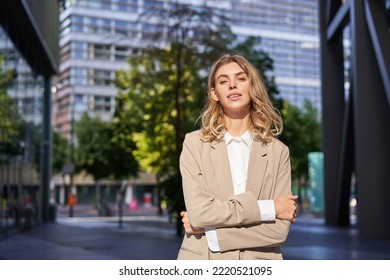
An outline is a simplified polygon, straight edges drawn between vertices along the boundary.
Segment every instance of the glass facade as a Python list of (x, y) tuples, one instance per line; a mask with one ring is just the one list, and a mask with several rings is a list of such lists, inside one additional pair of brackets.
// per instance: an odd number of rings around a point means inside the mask
[[(80, 117), (83, 109), (104, 119), (109, 120), (114, 110), (116, 90), (112, 83), (116, 70), (128, 68), (127, 57), (141, 49), (157, 34), (169, 34), (169, 30), (154, 19), (153, 14), (168, 11), (173, 2), (166, 0), (70, 0), (65, 2), (65, 7), (60, 14), (60, 73), (57, 86), (58, 90), (54, 101), (55, 105), (64, 103), (64, 99), (73, 101), (68, 103), (69, 109), (62, 106), (56, 106), (55, 113), (62, 117), (54, 117), (56, 129), (66, 135), (69, 131), (69, 123)], [(307, 98), (320, 110), (320, 91), (318, 17), (317, 1), (309, 0), (292, 1), (288, 0), (246, 0), (236, 1), (198, 0), (186, 1), (179, 1), (199, 8), (207, 6), (209, 19), (212, 13), (229, 17), (232, 30), (241, 40), (249, 36), (258, 36), (262, 38), (261, 47), (274, 60), (274, 76), (282, 97), (301, 107)], [(68, 117), (64, 118), (64, 112), (68, 112)]]
[(0, 56), (3, 61), (2, 69), (5, 71), (12, 70), (13, 74), (13, 80), (10, 86), (7, 90), (8, 95), (13, 98), (16, 107), (19, 114), (27, 123), (31, 123), (37, 125), (41, 123), (42, 101), (41, 93), (42, 83), (42, 77), (36, 77), (29, 66), (21, 55), (17, 50), (2, 28), (0, 26)]
[[(4, 30), (0, 26), (0, 239), (20, 230), (28, 228), (29, 222), (36, 221), (37, 217), (37, 211), (30, 212), (24, 211), (29, 205), (33, 211), (39, 200), (39, 178), (36, 169), (37, 163), (40, 159), (40, 144), (42, 140), (42, 130), (41, 126), (43, 105), (42, 99), (43, 77), (35, 75), (23, 57), (18, 51)], [(12, 73), (9, 80), (8, 73)]]

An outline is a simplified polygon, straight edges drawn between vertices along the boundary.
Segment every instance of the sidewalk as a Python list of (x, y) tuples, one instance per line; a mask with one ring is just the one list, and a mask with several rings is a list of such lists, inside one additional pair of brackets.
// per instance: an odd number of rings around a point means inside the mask
[(294, 260), (390, 260), (390, 239), (378, 239), (365, 237), (360, 234), (356, 225), (349, 227), (336, 227), (326, 226), (323, 219), (319, 218), (315, 218), (308, 216), (298, 216), (297, 223), (292, 225), (287, 242), (282, 247), (282, 249), (285, 259)]
[(35, 260), (113, 260), (136, 259), (142, 260), (151, 259), (175, 259), (181, 243), (181, 237), (176, 236), (174, 224), (169, 222), (168, 216), (157, 216), (157, 208), (142, 208), (135, 211), (124, 211), (121, 224), (118, 216), (99, 217), (94, 210), (89, 207), (78, 206), (74, 210), (74, 216), (69, 218), (68, 209), (58, 209), (56, 222), (36, 225), (29, 231), (19, 233), (4, 240), (0, 241), (0, 259), (18, 260), (22, 259)]
[[(133, 212), (126, 211), (120, 224), (118, 216), (104, 217), (98, 217), (94, 211), (87, 208), (75, 209), (74, 217), (68, 217), (67, 209), (58, 209), (56, 222), (36, 225), (29, 231), (20, 233), (0, 241), (0, 259), (17, 260), (175, 260), (181, 243), (182, 238), (176, 236), (175, 225), (169, 221), (167, 216), (157, 216), (155, 208), (140, 209)], [(390, 239), (384, 240), (367, 238), (360, 235), (355, 227), (347, 228), (326, 227), (321, 219), (306, 216), (298, 216), (297, 224), (293, 224), (287, 241), (282, 247), (283, 256), (287, 260), (390, 260)]]

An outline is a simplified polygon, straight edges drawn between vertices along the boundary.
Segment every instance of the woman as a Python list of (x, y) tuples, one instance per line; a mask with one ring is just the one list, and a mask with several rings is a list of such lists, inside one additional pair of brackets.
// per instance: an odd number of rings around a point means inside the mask
[(256, 68), (240, 55), (223, 55), (212, 67), (208, 82), (208, 94), (205, 107), (201, 117), (201, 129), (186, 135), (180, 160), (180, 169), (183, 181), (183, 188), (186, 210), (181, 213), (183, 224), (186, 232), (177, 259), (283, 259), (279, 245), (285, 241), (288, 235), (290, 224), (295, 222), (297, 196), (291, 195), (291, 178), (289, 148), (276, 138), (282, 131), (283, 126), (281, 117), (272, 105), (263, 82)]

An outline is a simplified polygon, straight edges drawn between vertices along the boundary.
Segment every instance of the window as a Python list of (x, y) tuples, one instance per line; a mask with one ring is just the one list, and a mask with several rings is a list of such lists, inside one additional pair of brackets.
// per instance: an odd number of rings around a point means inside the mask
[(70, 43), (65, 44), (61, 49), (60, 47), (60, 61), (62, 62), (70, 59), (71, 52)]
[(94, 96), (94, 111), (97, 112), (111, 112), (111, 102), (112, 98), (108, 96)]
[(75, 67), (71, 69), (71, 84), (78, 85), (83, 85), (85, 84), (86, 70), (87, 69), (79, 67)]
[(115, 60), (118, 61), (126, 61), (128, 57), (128, 48), (126, 47), (120, 46), (116, 46), (115, 49)]
[(97, 69), (90, 69), (89, 72), (89, 81), (90, 85), (104, 86), (111, 85), (112, 83), (111, 75), (111, 71), (107, 70)]
[(83, 42), (78, 41), (74, 41), (72, 45), (72, 57), (77, 58), (84, 58), (83, 52), (84, 54), (83, 47)]
[(87, 28), (87, 32), (94, 34), (94, 33), (98, 33), (98, 18), (86, 18), (87, 23), (86, 28)]
[(73, 32), (83, 32), (83, 17), (79, 16), (72, 16), (71, 21), (71, 28)]
[(142, 38), (145, 39), (155, 39), (157, 35), (162, 35), (163, 29), (163, 28), (164, 27), (150, 24), (143, 24), (142, 27), (142, 33), (143, 31)]
[(115, 33), (121, 35), (127, 36), (128, 34), (128, 22), (124, 21), (115, 21)]
[(101, 33), (106, 34), (110, 34), (111, 32), (111, 20), (109, 19), (102, 19), (99, 28), (98, 32)]
[(74, 108), (75, 112), (82, 112), (87, 110), (87, 103), (85, 99), (87, 97), (81, 94), (76, 94), (74, 97)]
[(95, 59), (104, 60), (110, 60), (110, 45), (96, 44), (94, 46), (94, 50), (91, 58)]

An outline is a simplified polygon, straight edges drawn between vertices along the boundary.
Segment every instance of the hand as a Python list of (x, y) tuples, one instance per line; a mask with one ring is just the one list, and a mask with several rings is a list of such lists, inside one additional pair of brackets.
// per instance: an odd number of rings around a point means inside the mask
[(198, 234), (202, 234), (205, 232), (203, 228), (201, 228), (197, 229), (192, 227), (191, 225), (186, 211), (182, 211), (180, 214), (180, 215), (182, 218), (183, 227), (184, 227), (186, 233), (189, 234), (194, 234), (194, 235)]
[(295, 223), (296, 219), (297, 207), (297, 203), (294, 201), (299, 197), (296, 195), (285, 195), (275, 198), (274, 200), (276, 217), (278, 219), (290, 221), (290, 222)]

